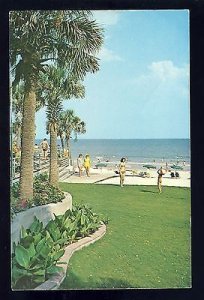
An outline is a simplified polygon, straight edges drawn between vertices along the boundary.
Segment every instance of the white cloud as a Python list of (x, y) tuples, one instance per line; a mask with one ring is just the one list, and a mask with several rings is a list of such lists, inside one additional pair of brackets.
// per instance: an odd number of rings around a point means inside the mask
[(187, 77), (189, 73), (187, 66), (183, 67), (180, 67), (180, 68), (174, 65), (172, 61), (168, 60), (165, 61), (153, 62), (152, 62), (150, 66), (148, 66), (149, 71), (150, 69), (150, 74), (147, 76), (152, 76), (158, 78), (158, 79), (163, 81), (170, 80), (174, 80)]
[(108, 49), (104, 47), (100, 50), (98, 57), (102, 60), (105, 61), (122, 61), (122, 58), (115, 53), (111, 50)]
[(119, 11), (111, 10), (96, 10), (91, 12), (93, 12), (93, 15), (97, 22), (102, 25), (114, 25), (118, 23), (119, 19), (119, 15), (120, 15)]
[(183, 103), (184, 107), (188, 106), (189, 90), (189, 64), (181, 67), (175, 65), (172, 61), (168, 60), (161, 61), (153, 62), (148, 66), (145, 73), (135, 78), (131, 82), (131, 87), (134, 91), (136, 100), (141, 113), (145, 114), (148, 109), (152, 108), (151, 114), (158, 114), (160, 110), (160, 107), (165, 107), (167, 113), (175, 107), (179, 106)]
[[(115, 25), (118, 23), (120, 16), (120, 11), (114, 10), (94, 10), (92, 11), (93, 15), (94, 20), (95, 19), (97, 23), (104, 27), (109, 26)], [(122, 61), (123, 59), (113, 51), (105, 47), (103, 47), (100, 51), (98, 57), (103, 61)], [(107, 40), (111, 38), (111, 36), (110, 32), (108, 36), (106, 33), (105, 38), (105, 40)]]
[(189, 79), (189, 67), (190, 66), (186, 65), (182, 67), (177, 67), (177, 66), (173, 64), (173, 62), (169, 60), (153, 62), (147, 67), (147, 72), (133, 79), (132, 83), (136, 86), (143, 88), (146, 86), (150, 91), (150, 87), (154, 88), (160, 86), (162, 86), (166, 88), (174, 86), (177, 87), (182, 87), (187, 86)]

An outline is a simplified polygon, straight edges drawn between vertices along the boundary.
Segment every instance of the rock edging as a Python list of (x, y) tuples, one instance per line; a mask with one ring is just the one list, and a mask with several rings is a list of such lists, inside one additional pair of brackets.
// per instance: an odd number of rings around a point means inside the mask
[(103, 222), (102, 224), (98, 230), (91, 235), (87, 237), (85, 237), (75, 243), (69, 245), (65, 248), (65, 252), (63, 256), (60, 258), (59, 263), (61, 262), (65, 262), (66, 261), (67, 263), (63, 265), (59, 264), (63, 269), (62, 271), (55, 274), (49, 279), (40, 285), (35, 288), (34, 290), (57, 290), (58, 288), (61, 284), (66, 276), (66, 272), (68, 267), (68, 263), (71, 257), (74, 252), (79, 250), (86, 246), (90, 245), (98, 240), (103, 237), (103, 236), (106, 232), (106, 226)]

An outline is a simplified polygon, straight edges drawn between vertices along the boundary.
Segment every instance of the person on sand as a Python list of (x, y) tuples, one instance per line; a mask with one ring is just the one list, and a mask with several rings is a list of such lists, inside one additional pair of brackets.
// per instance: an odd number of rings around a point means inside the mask
[(81, 154), (80, 153), (77, 159), (77, 164), (79, 171), (79, 177), (83, 176), (82, 175), (83, 163), (83, 155)]
[(163, 192), (162, 191), (162, 176), (166, 173), (164, 168), (162, 167), (157, 171), (158, 175), (158, 180), (157, 184), (158, 184), (159, 193)]
[(124, 157), (122, 158), (121, 159), (119, 166), (120, 184), (121, 188), (122, 187), (124, 186), (124, 182), (126, 170), (126, 166), (125, 165), (126, 160)]
[(41, 143), (41, 145), (40, 143), (43, 153), (43, 159), (47, 159), (47, 155), (49, 146), (46, 138), (44, 138), (44, 139)]
[(90, 169), (91, 163), (89, 154), (86, 154), (84, 161), (84, 166), (86, 173), (87, 176), (90, 177)]

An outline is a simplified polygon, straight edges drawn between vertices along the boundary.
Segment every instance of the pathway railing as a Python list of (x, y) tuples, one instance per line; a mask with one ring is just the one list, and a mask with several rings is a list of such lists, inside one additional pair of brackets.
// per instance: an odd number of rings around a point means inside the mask
[[(44, 160), (41, 154), (35, 154), (33, 158), (33, 171), (34, 175), (44, 172), (49, 172), (50, 159)], [(11, 173), (12, 179), (12, 183), (19, 181), (20, 177), (20, 159), (18, 158), (13, 157), (12, 160), (12, 175)], [(68, 167), (72, 167), (72, 160), (66, 157), (59, 157), (58, 160), (59, 172), (62, 173)]]

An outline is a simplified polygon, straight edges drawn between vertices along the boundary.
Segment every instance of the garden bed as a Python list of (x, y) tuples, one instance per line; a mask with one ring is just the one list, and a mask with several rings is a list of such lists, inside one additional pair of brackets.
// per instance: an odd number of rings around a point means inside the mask
[(33, 221), (35, 216), (42, 222), (45, 227), (49, 221), (54, 218), (54, 214), (57, 215), (63, 214), (65, 211), (72, 208), (72, 197), (69, 193), (65, 193), (65, 199), (62, 200), (62, 202), (55, 203), (51, 203), (44, 205), (33, 207), (28, 209), (24, 211), (22, 211), (13, 216), (13, 219), (11, 223), (11, 252), (13, 249), (13, 242), (18, 243), (20, 239), (20, 234), (22, 225), (25, 228), (29, 228)]
[[(71, 209), (67, 209), (63, 214), (57, 214), (53, 213), (54, 218), (48, 221), (46, 225), (35, 216), (33, 221), (28, 228), (21, 226), (20, 233), (20, 237), (18, 243), (13, 242), (12, 265), (12, 288), (15, 290), (32, 290), (38, 287), (38, 289), (47, 289), (47, 283), (50, 288), (48, 289), (56, 289), (65, 277), (67, 267), (67, 263), (73, 252), (84, 246), (94, 242), (104, 234), (106, 229), (103, 224), (108, 220), (101, 215), (98, 215), (92, 212), (91, 208), (86, 205), (79, 204), (75, 204)], [(40, 285), (46, 283), (44, 288)]]
[(74, 252), (79, 250), (83, 248), (84, 247), (96, 242), (98, 240), (103, 237), (103, 236), (106, 232), (106, 225), (102, 223), (100, 228), (98, 230), (88, 237), (85, 237), (75, 243), (72, 244), (67, 246), (64, 254), (59, 261), (59, 263), (62, 262), (66, 262), (66, 264), (61, 266), (63, 269), (59, 272), (55, 274), (49, 279), (34, 289), (37, 290), (57, 290), (60, 286), (66, 276), (66, 272), (68, 267), (68, 263), (71, 257), (74, 253)]

